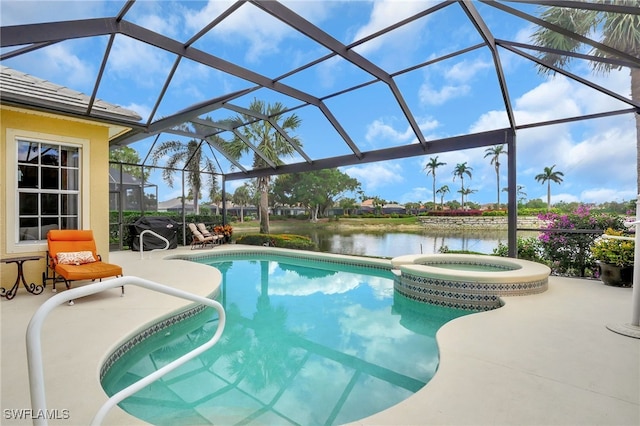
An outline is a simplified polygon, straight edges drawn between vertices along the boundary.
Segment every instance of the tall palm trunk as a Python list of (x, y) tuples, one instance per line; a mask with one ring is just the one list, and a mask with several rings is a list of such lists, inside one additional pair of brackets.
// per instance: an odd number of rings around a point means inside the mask
[(550, 187), (551, 179), (547, 180), (547, 211), (551, 210), (550, 209)]
[(497, 179), (497, 204), (496, 209), (500, 209), (500, 183), (499, 166), (497, 166), (495, 167)]
[(433, 194), (433, 210), (435, 210), (437, 209), (436, 198), (436, 180), (435, 171), (434, 169), (433, 176), (432, 188)]
[(269, 234), (269, 225), (268, 202), (268, 197), (269, 177), (260, 177), (258, 184), (260, 192), (260, 233)]

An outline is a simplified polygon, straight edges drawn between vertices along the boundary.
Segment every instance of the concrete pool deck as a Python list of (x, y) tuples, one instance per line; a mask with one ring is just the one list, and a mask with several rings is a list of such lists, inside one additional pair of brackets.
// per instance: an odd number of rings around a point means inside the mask
[[(505, 306), (499, 309), (458, 318), (442, 327), (437, 335), (441, 358), (438, 372), (426, 387), (396, 406), (355, 423), (365, 425), (515, 425), (640, 425), (640, 340), (616, 334), (606, 329), (606, 325), (629, 323), (631, 315), (631, 289), (607, 287), (598, 281), (564, 278), (551, 276), (547, 292), (535, 295), (504, 298)], [(98, 382), (100, 366), (108, 354), (123, 338), (153, 320), (190, 302), (127, 285), (125, 298), (119, 298), (119, 288), (77, 300), (74, 306), (63, 305), (53, 311), (45, 325), (42, 336), (48, 409), (57, 419), (49, 420), (50, 424), (87, 425), (106, 398)], [(26, 327), (36, 309), (52, 295), (49, 286), (42, 295), (34, 296), (21, 289), (14, 300), (0, 300), (1, 337), (0, 361), (2, 425), (31, 424), (29, 391), (25, 344)], [(146, 254), (142, 261), (138, 252), (111, 252), (109, 261), (123, 266), (125, 275), (134, 275), (205, 296), (213, 291), (221, 275), (213, 268), (182, 260), (162, 260), (163, 253)], [(145, 424), (114, 407), (103, 424), (111, 425)], [(188, 254), (239, 248), (226, 246), (203, 250), (175, 249), (169, 255)]]

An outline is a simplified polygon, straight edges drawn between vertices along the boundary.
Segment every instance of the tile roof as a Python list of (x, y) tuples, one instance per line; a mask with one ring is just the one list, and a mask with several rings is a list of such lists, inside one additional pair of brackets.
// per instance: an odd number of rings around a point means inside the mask
[[(52, 109), (59, 112), (86, 113), (90, 101), (90, 97), (82, 93), (1, 65), (0, 74), (0, 101), (28, 105), (36, 105), (48, 110)], [(131, 110), (101, 100), (95, 99), (90, 116), (99, 118), (123, 120), (131, 122), (137, 122), (141, 120), (141, 116)]]

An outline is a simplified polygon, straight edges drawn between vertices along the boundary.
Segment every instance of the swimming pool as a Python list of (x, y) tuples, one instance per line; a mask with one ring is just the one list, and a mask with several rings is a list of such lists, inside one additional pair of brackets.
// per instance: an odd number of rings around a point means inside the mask
[[(422, 304), (408, 299), (393, 291), (394, 277), (390, 270), (283, 257), (245, 254), (201, 260), (221, 270), (223, 278), (219, 299), (227, 313), (227, 325), (220, 343), (209, 351), (123, 402), (120, 406), (132, 415), (154, 424), (339, 424), (358, 420), (396, 404), (422, 388), (435, 373), (439, 361), (434, 334), (445, 322), (470, 312)], [(216, 319), (209, 310), (201, 310), (158, 332), (121, 356), (104, 372), (102, 382), (107, 393), (111, 395), (142, 376), (161, 367), (206, 340), (215, 331)]]

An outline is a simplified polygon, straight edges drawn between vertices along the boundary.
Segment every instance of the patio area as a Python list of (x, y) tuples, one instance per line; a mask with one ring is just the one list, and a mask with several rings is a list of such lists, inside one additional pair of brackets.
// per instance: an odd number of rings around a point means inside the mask
[[(607, 287), (598, 281), (550, 277), (548, 291), (538, 295), (504, 298), (505, 306), (496, 310), (463, 317), (446, 324), (437, 334), (441, 358), (438, 373), (426, 387), (398, 405), (356, 423), (364, 425), (380, 424), (505, 425), (521, 424), (540, 425), (640, 425), (640, 340), (610, 332), (605, 325), (629, 323), (631, 315), (631, 289)], [(126, 336), (150, 322), (190, 303), (133, 286), (126, 286), (126, 297), (121, 298), (119, 288), (77, 300), (74, 306), (63, 305), (53, 311), (45, 325), (42, 335), (48, 410), (55, 416), (49, 424), (87, 425), (106, 398), (98, 382), (99, 370), (108, 353)], [(33, 296), (22, 289), (14, 300), (0, 300), (2, 391), (2, 425), (32, 424), (30, 405), (25, 342), (26, 327), (35, 310), (52, 295), (49, 286), (42, 295)], [(146, 253), (143, 260), (137, 252), (110, 252), (110, 262), (120, 264), (126, 275), (134, 275), (205, 296), (214, 291), (220, 280), (220, 272), (207, 266), (182, 260), (163, 260), (164, 253)], [(105, 425), (144, 424), (116, 407), (107, 417)], [(208, 250), (179, 249), (171, 250), (170, 255), (190, 253), (202, 254)], [(219, 246), (211, 250), (233, 250), (239, 246)]]

